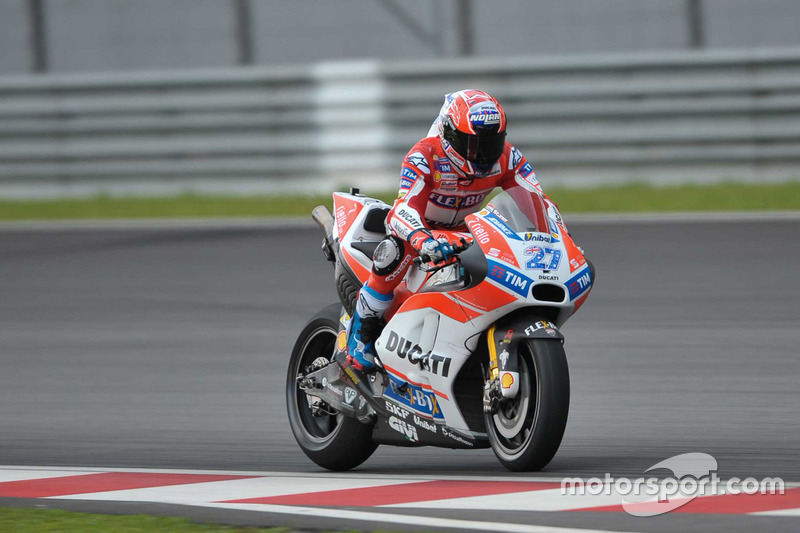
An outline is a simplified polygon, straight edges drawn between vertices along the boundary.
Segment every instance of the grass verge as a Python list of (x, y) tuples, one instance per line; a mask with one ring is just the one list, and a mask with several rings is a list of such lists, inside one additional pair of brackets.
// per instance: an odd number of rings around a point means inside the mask
[(4, 533), (92, 533), (103, 532), (126, 533), (288, 533), (292, 530), (285, 528), (255, 528), (196, 523), (184, 518), (160, 517), (145, 515), (107, 515), (83, 513), (50, 509), (8, 508), (0, 506), (0, 530)]
[(142, 515), (106, 515), (47, 509), (18, 508), (0, 507), (0, 532), (5, 533), (97, 533), (102, 532), (125, 533), (292, 533), (297, 530), (283, 527), (261, 528), (233, 526), (216, 524), (202, 524), (183, 518)]
[[(321, 204), (331, 206), (330, 195), (289, 195), (277, 197), (256, 196), (252, 197), (217, 197), (194, 195), (183, 195), (169, 198), (108, 197), (104, 196), (82, 199), (75, 199), (0, 201), (0, 220), (107, 219), (112, 218), (279, 217), (308, 215), (314, 206)], [(747, 184), (729, 183), (714, 185), (688, 185), (661, 187), (639, 184), (587, 189), (547, 188), (547, 193), (560, 207), (564, 213), (611, 212), (726, 211), (769, 210), (800, 210), (800, 181), (777, 184)], [(391, 203), (395, 192), (374, 193), (366, 190), (366, 194), (373, 195)]]

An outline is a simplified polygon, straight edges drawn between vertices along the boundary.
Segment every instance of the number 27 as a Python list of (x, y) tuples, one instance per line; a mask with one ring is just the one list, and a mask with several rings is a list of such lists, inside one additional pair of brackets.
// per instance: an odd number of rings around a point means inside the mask
[(561, 251), (548, 248), (536, 248), (533, 252), (533, 256), (526, 262), (526, 268), (530, 269), (553, 270), (557, 269), (561, 258)]

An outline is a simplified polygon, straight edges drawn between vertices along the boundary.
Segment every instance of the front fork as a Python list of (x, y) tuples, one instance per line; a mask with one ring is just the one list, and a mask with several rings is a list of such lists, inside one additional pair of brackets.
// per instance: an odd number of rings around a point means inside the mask
[(490, 362), (487, 380), (484, 386), (483, 405), (484, 412), (492, 414), (496, 413), (499, 404), (502, 400), (515, 398), (519, 391), (519, 364), (516, 347), (511, 345), (514, 340), (514, 329), (497, 332), (497, 324), (493, 324), (488, 331), (487, 338)]
[(484, 386), (483, 409), (485, 413), (495, 414), (500, 403), (506, 400), (516, 398), (519, 392), (519, 346), (520, 342), (528, 339), (539, 338), (557, 341), (563, 343), (564, 339), (563, 335), (555, 324), (545, 319), (525, 314), (519, 314), (512, 317), (507, 317), (492, 325), (487, 332), (487, 338), (490, 361), (487, 380)]

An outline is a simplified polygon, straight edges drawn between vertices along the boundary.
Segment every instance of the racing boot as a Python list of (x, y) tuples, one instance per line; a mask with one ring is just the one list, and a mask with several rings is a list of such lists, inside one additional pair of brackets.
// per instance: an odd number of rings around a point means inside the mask
[(380, 334), (380, 321), (392, 301), (393, 294), (383, 294), (371, 289), (366, 283), (358, 294), (354, 313), (347, 330), (347, 362), (356, 370), (362, 372), (371, 372), (375, 370), (375, 359), (374, 342)]

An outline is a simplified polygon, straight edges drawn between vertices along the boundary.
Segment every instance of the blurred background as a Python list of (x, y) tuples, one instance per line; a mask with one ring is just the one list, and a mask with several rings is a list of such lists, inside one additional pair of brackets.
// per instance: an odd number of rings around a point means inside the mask
[(797, 180), (800, 147), (800, 1), (779, 0), (395, 0), (0, 0), (0, 199), (109, 195), (242, 194), (333, 190), (356, 184), (370, 191), (395, 189), (397, 168), (406, 150), (428, 130), (445, 93), (470, 86), (495, 93), (509, 114), (509, 140), (523, 150), (547, 184), (569, 187), (645, 181), (658, 184)]

